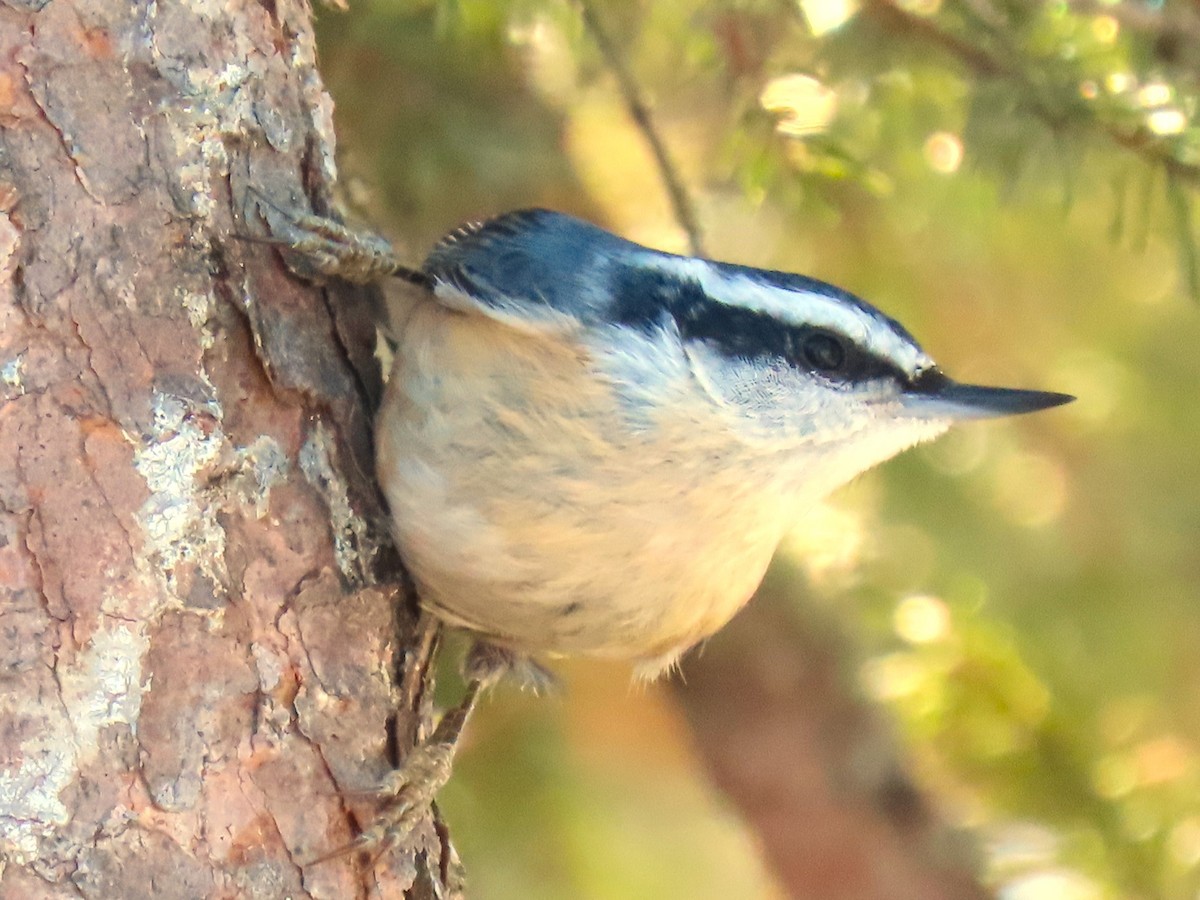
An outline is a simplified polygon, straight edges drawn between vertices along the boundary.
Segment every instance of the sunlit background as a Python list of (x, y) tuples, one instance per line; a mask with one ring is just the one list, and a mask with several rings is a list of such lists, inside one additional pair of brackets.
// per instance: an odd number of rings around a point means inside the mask
[[(947, 821), (971, 829), (982, 847), (982, 876), (1006, 898), (1198, 897), (1200, 878), (1200, 279), (1191, 211), (1200, 179), (1200, 11), (1188, 3), (966, 0), (718, 2), (595, 2), (594, 9), (645, 99), (715, 258), (815, 275), (862, 295), (902, 321), (956, 378), (1076, 393), (1077, 404), (1028, 418), (967, 426), (862, 478), (802, 520), (775, 575), (798, 604), (834, 617), (848, 637), (862, 690), (890, 710), (920, 783)], [(319, 11), (323, 70), (334, 97), (348, 203), (417, 262), (439, 234), (465, 219), (532, 204), (576, 212), (643, 243), (685, 252), (688, 240), (613, 68), (573, 4), (543, 0), (358, 1), (349, 12)], [(624, 667), (571, 661), (561, 697), (534, 698), (501, 688), (478, 714), (443, 805), (477, 898), (774, 898), (786, 895), (761, 858), (758, 838), (710, 784), (668, 687), (631, 687)]]

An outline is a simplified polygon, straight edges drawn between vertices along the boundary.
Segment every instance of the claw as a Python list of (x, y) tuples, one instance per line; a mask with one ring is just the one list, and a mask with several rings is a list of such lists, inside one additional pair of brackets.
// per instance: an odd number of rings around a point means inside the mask
[(432, 734), (418, 744), (380, 787), (379, 793), (385, 798), (376, 817), (366, 829), (348, 843), (313, 859), (305, 865), (316, 865), (341, 856), (362, 851), (372, 851), (371, 860), (372, 865), (387, 851), (403, 842), (430, 810), (437, 794), (450, 778), (455, 756), (462, 733), (482, 691), (504, 675), (519, 676), (525, 686), (540, 692), (556, 686), (554, 675), (527, 656), (485, 641), (476, 641), (463, 664), (469, 681), (464, 695), (457, 705), (443, 714)]
[(281, 239), (272, 242), (281, 248), (289, 268), (302, 278), (316, 281), (335, 277), (358, 284), (369, 284), (394, 276), (428, 287), (430, 279), (421, 272), (403, 265), (396, 256), (390, 242), (374, 233), (352, 230), (335, 219), (283, 207), (251, 185), (247, 190), (268, 210), (276, 214), (266, 217), (271, 231), (281, 233)]
[(341, 856), (365, 850), (373, 850), (372, 864), (390, 849), (403, 842), (420, 822), (430, 808), (437, 794), (450, 778), (459, 740), (483, 686), (478, 680), (468, 683), (465, 695), (458, 705), (444, 714), (430, 737), (416, 746), (403, 763), (386, 781), (381, 790), (387, 798), (375, 820), (351, 842), (317, 857), (306, 865), (316, 865)]
[(307, 867), (319, 865), (334, 859), (366, 849), (368, 842), (364, 840), (366, 831), (349, 842), (325, 853), (310, 859), (302, 861), (301, 865)]

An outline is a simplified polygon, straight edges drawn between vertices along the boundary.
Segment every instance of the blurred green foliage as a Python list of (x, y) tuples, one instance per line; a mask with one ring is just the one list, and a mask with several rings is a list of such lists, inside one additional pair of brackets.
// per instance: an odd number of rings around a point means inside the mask
[[(1200, 887), (1200, 321), (1194, 202), (1200, 183), (1200, 8), (1183, 0), (909, 0), (744, 0), (732, 3), (597, 1), (595, 9), (642, 91), (681, 180), (690, 187), (710, 254), (723, 259), (803, 272), (846, 286), (902, 319), (949, 371), (965, 378), (1077, 392), (1080, 402), (1052, 414), (961, 429), (872, 473), (834, 499), (838, 511), (810, 516), (794, 542), (807, 576), (796, 593), (834, 606), (863, 646), (863, 685), (896, 712), (926, 785), (987, 843), (989, 879), (1009, 897), (1196, 897)], [(323, 68), (334, 96), (350, 199), (418, 258), (435, 237), (462, 219), (518, 206), (545, 205), (581, 213), (641, 241), (677, 251), (687, 243), (608, 61), (569, 2), (363, 0), (348, 13), (320, 12)], [(564, 699), (528, 701), (504, 691), (485, 708), (444, 802), (479, 897), (588, 897), (778, 897), (734, 815), (704, 784), (667, 696), (658, 688), (630, 692), (623, 670), (573, 663)]]

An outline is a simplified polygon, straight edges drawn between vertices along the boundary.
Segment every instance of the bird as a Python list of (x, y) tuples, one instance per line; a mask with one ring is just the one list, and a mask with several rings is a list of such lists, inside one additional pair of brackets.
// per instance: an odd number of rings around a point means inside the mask
[(914, 444), (934, 438), (956, 421), (1034, 411), (1067, 402), (1063, 394), (959, 384), (946, 377), (902, 325), (844, 289), (803, 276), (681, 256), (642, 247), (568, 214), (526, 209), (460, 228), (436, 244), (420, 270), (426, 290), (397, 327), (395, 359), (376, 426), (377, 469), (401, 552), (416, 582), (423, 605), (442, 621), (520, 654), (582, 655), (633, 660), (639, 676), (652, 679), (673, 666), (683, 652), (715, 633), (751, 598), (784, 534), (806, 508), (858, 474)]
[(672, 669), (686, 651), (712, 636), (751, 598), (782, 538), (804, 510), (865, 470), (964, 421), (1040, 411), (1075, 399), (1057, 392), (962, 384), (948, 377), (901, 324), (847, 290), (807, 276), (664, 252), (636, 244), (577, 217), (529, 208), (463, 226), (441, 238), (418, 269), (403, 265), (382, 239), (360, 236), (336, 222), (307, 218), (294, 221), (290, 242), (315, 272), (366, 282), (397, 275), (407, 287), (388, 328), (396, 351), (375, 428), (378, 479), (390, 510), (393, 533), (424, 610), (438, 621), (476, 636), (466, 697), (393, 786), (403, 808), (360, 836), (364, 843), (394, 834), (448, 774), (454, 744), (480, 688), (506, 670), (540, 671), (539, 658), (570, 655), (630, 660), (638, 677), (653, 679)]

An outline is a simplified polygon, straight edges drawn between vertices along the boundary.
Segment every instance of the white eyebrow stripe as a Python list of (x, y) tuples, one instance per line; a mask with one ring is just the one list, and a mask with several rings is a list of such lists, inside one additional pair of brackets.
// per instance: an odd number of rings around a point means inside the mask
[(715, 302), (764, 314), (784, 323), (795, 325), (808, 325), (835, 331), (872, 353), (892, 361), (910, 375), (934, 366), (933, 360), (918, 347), (895, 331), (881, 313), (874, 315), (836, 298), (814, 291), (792, 290), (725, 273), (708, 260), (650, 253), (644, 264), (697, 283), (708, 297)]

